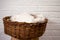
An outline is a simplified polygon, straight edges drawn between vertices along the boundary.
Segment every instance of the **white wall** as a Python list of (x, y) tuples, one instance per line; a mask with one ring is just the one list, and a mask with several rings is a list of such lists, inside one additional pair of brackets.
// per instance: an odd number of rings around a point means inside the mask
[(45, 32), (43, 36), (39, 38), (41, 39), (39, 40), (60, 40), (60, 0), (0, 0), (0, 40), (10, 40), (10, 36), (4, 34), (4, 30), (3, 29), (4, 27), (3, 26), (2, 19), (4, 16), (16, 14), (20, 14), (22, 12), (30, 12), (37, 13), (41, 13), (49, 19), (47, 27)]

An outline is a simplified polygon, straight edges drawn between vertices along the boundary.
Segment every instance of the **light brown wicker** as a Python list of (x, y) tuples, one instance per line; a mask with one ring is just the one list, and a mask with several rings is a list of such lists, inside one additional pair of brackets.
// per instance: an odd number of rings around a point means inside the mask
[(44, 23), (38, 23), (40, 22), (35, 23), (31, 23), (21, 22), (14, 22), (10, 20), (10, 17), (12, 16), (8, 16), (3, 18), (4, 28), (5, 34), (7, 34), (13, 37), (20, 39), (27, 39), (36, 38), (42, 36), (45, 31), (47, 22), (49, 20), (46, 19)]
[[(36, 38), (28, 39), (26, 40), (39, 40), (39, 37)], [(11, 40), (21, 40), (23, 39), (19, 39), (12, 37)], [(24, 40), (25, 40), (25, 39), (24, 38)]]

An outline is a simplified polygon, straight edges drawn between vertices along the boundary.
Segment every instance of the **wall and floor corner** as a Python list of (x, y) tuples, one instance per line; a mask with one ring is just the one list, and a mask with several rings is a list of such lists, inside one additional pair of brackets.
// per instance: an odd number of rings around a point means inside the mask
[(5, 34), (4, 35), (4, 30), (2, 18), (5, 16), (15, 14), (19, 14), (23, 12), (27, 12), (40, 13), (47, 17), (49, 20), (47, 25), (46, 30), (43, 36), (38, 39), (41, 40), (60, 40), (60, 0), (0, 0), (0, 40), (10, 40), (11, 37)]

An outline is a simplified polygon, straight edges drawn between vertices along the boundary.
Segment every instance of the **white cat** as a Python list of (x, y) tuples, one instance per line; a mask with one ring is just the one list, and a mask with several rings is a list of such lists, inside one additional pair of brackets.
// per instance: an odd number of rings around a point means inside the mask
[(22, 13), (18, 15), (15, 15), (11, 16), (10, 20), (13, 21), (22, 22), (33, 23), (39, 22), (43, 23), (45, 21), (45, 17), (44, 16), (40, 14), (41, 15), (34, 14)]

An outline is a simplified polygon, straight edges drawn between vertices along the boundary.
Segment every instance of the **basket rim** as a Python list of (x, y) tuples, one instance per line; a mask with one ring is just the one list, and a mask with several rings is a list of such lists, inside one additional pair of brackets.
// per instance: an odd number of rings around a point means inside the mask
[[(24, 22), (12, 21), (10, 20), (11, 16), (7, 16), (3, 18), (3, 21), (11, 22), (15, 23), (19, 23), (22, 24), (20, 23), (32, 24), (40, 23), (42, 22), (30, 23)], [(47, 23), (48, 21), (47, 17), (46, 19), (45, 17), (45, 22), (42, 23)], [(8, 19), (8, 20), (7, 21), (7, 19)]]

